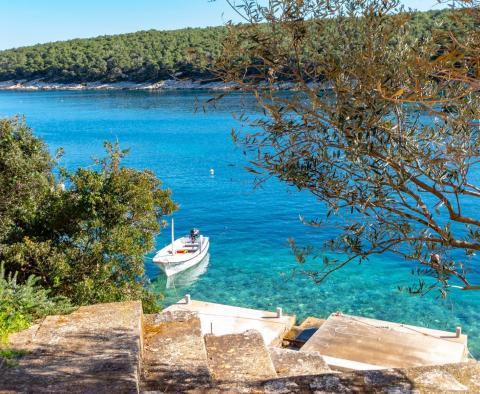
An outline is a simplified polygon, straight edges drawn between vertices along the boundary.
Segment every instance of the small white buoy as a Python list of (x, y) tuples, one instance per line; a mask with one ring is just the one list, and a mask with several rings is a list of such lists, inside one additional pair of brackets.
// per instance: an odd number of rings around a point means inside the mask
[(214, 176), (214, 172), (215, 173), (213, 168), (211, 168), (210, 171), (209, 170), (211, 176)]

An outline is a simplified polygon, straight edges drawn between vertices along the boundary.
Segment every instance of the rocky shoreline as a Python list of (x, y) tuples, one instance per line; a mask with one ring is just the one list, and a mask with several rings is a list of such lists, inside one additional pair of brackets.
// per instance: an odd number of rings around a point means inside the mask
[(144, 90), (165, 90), (192, 89), (227, 90), (236, 88), (235, 84), (229, 84), (221, 82), (205, 82), (189, 80), (166, 80), (155, 82), (148, 82), (140, 83), (124, 81), (122, 82), (101, 82), (101, 81), (81, 83), (67, 83), (45, 82), (41, 80), (11, 80), (9, 81), (0, 81), (0, 90), (44, 91), (53, 90)]
[[(64, 90), (69, 91), (92, 90), (129, 90), (150, 91), (173, 90), (234, 90), (238, 89), (238, 85), (234, 83), (228, 83), (217, 81), (213, 82), (209, 82), (190, 80), (165, 80), (154, 82), (147, 82), (139, 83), (126, 81), (120, 82), (102, 82), (98, 81), (94, 82), (78, 83), (64, 83), (48, 82), (39, 79), (35, 80), (18, 80), (0, 81), (0, 91), (47, 91)], [(283, 82), (275, 84), (274, 88), (278, 90), (297, 90), (297, 85), (291, 82)], [(320, 84), (316, 83), (311, 85), (323, 89), (330, 88), (325, 84)]]

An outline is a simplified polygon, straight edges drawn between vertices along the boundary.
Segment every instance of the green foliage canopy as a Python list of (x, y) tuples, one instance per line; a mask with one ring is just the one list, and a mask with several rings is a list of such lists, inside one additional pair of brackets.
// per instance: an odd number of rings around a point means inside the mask
[[(68, 312), (72, 309), (68, 299), (61, 297), (50, 297), (49, 291), (37, 285), (39, 279), (31, 275), (22, 284), (17, 281), (17, 274), (12, 274), (6, 275), (3, 262), (0, 266), (0, 349), (5, 344), (9, 334), (13, 332), (25, 329), (36, 319), (51, 314), (56, 314)], [(0, 361), (1, 361), (2, 352), (0, 350)]]
[(112, 36), (104, 36), (88, 39), (78, 39), (0, 51), (0, 80), (42, 78), (47, 81), (66, 82), (110, 81), (123, 81), (127, 80), (140, 82), (178, 77), (193, 77), (198, 78), (208, 76), (207, 68), (210, 58), (217, 56), (221, 49), (221, 41), (226, 29), (222, 27), (215, 28), (191, 29), (191, 28), (173, 31), (157, 31), (153, 30)]
[[(145, 285), (143, 255), (154, 247), (154, 237), (160, 230), (159, 222), (164, 215), (172, 213), (176, 207), (170, 196), (170, 190), (161, 188), (161, 183), (152, 172), (122, 167), (121, 161), (127, 152), (120, 150), (116, 144), (106, 143), (107, 157), (94, 163), (94, 167), (82, 168), (72, 172), (59, 168), (49, 154), (44, 144), (34, 135), (22, 119), (5, 119), (0, 122), (0, 188), (2, 195), (0, 215), (0, 262), (4, 263), (7, 273), (18, 273), (18, 281), (27, 281), (31, 274), (39, 278), (38, 284), (51, 290), (52, 294), (68, 297), (74, 305), (136, 299), (143, 299), (146, 310), (155, 308), (155, 296), (149, 292)], [(53, 171), (59, 171), (61, 182), (56, 180)]]
[[(309, 251), (322, 258), (324, 265), (305, 270), (318, 284), (349, 263), (366, 261), (370, 256), (388, 252), (412, 262), (412, 270), (420, 276), (418, 285), (407, 289), (421, 295), (437, 288), (443, 297), (448, 289), (479, 290), (478, 271), (480, 244), (480, 218), (472, 207), (480, 196), (478, 177), (480, 169), (480, 132), (478, 121), (480, 110), (480, 33), (480, 3), (476, 0), (464, 0), (461, 9), (442, 13), (451, 20), (447, 23), (439, 23), (419, 35), (423, 22), (402, 8), (400, 0), (333, 0), (326, 2), (311, 0), (275, 0), (264, 1), (237, 0), (237, 9), (250, 23), (231, 27), (216, 66), (219, 75), (227, 82), (235, 82), (246, 91), (254, 93), (265, 116), (252, 118), (249, 130), (234, 135), (250, 157), (254, 172), (268, 179), (273, 176), (312, 194), (327, 207), (326, 215), (310, 223), (321, 228), (324, 222), (333, 223), (339, 230), (316, 248), (292, 246), (303, 264)], [(280, 80), (294, 80), (298, 91), (289, 95), (277, 91), (275, 83)], [(330, 258), (332, 252), (341, 258)]]

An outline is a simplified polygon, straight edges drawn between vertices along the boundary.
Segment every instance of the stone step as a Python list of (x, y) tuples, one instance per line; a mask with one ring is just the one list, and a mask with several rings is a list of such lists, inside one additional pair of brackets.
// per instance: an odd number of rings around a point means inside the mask
[(279, 377), (314, 375), (328, 373), (332, 372), (328, 365), (320, 354), (316, 352), (301, 352), (293, 350), (275, 347), (269, 347), (269, 354), (274, 365), (276, 372)]
[(208, 364), (211, 376), (216, 383), (227, 387), (248, 381), (259, 381), (274, 378), (277, 376), (275, 369), (264, 342), (261, 334), (255, 330), (249, 330), (241, 334), (231, 334), (220, 336), (210, 335), (212, 334), (205, 335), (205, 341), (208, 359)]
[[(142, 309), (141, 302), (121, 302), (123, 303), (101, 304), (82, 307), (69, 315), (57, 316), (49, 316), (38, 326), (23, 334), (24, 346), (31, 352), (19, 359), (17, 367), (0, 369), (0, 391), (48, 393), (54, 392), (137, 393), (139, 388), (139, 373), (142, 345)], [(22, 347), (19, 334), (17, 343)]]
[(201, 325), (197, 314), (186, 311), (172, 311), (154, 315), (144, 315), (144, 345), (141, 390), (145, 392), (184, 392), (200, 387), (208, 386), (210, 379), (204, 342), (201, 331)]

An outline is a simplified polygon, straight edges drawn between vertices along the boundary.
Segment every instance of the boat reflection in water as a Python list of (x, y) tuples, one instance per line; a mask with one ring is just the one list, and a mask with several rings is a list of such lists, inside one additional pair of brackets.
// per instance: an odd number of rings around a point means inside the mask
[(167, 277), (166, 280), (166, 289), (180, 288), (187, 287), (193, 284), (201, 275), (205, 273), (208, 267), (210, 255), (208, 253), (201, 262), (194, 266), (186, 270)]

